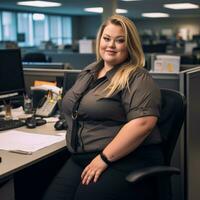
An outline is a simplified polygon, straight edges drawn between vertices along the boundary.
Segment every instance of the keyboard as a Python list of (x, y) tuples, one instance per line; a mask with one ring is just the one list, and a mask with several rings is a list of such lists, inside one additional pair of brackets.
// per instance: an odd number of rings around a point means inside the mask
[(0, 131), (3, 131), (16, 128), (20, 127), (25, 125), (25, 122), (20, 120), (5, 120), (1, 119), (0, 122)]

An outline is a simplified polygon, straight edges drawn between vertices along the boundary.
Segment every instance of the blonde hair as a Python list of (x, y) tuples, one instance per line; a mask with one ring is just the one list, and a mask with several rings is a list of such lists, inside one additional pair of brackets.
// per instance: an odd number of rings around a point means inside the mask
[(128, 52), (128, 58), (129, 56), (128, 62), (127, 62), (122, 66), (119, 69), (112, 78), (110, 83), (109, 84), (106, 89), (108, 92), (106, 96), (111, 96), (115, 91), (120, 90), (126, 87), (126, 85), (129, 89), (129, 79), (131, 74), (139, 67), (144, 67), (145, 61), (144, 53), (143, 52), (142, 47), (137, 29), (133, 22), (129, 19), (128, 18), (121, 15), (114, 15), (110, 17), (101, 25), (97, 34), (96, 45), (96, 51), (97, 61), (103, 60), (102, 59), (99, 50), (100, 42), (104, 29), (107, 25), (112, 24), (119, 26), (121, 26), (125, 34), (125, 42)]

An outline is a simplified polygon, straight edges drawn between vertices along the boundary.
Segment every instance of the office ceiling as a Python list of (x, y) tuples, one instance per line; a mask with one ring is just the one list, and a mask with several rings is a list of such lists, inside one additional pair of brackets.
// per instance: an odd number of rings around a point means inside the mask
[[(112, 2), (114, 0), (49, 0), (49, 1), (62, 3), (62, 7), (46, 8), (38, 8), (34, 7), (20, 6), (16, 5), (17, 0), (0, 0), (0, 9), (17, 10), (34, 12), (51, 13), (55, 14), (76, 15), (81, 15), (88, 16), (99, 15), (101, 14), (89, 13), (84, 11), (85, 6), (86, 7), (102, 7)], [(138, 1), (126, 2), (119, 0), (117, 0), (117, 7), (123, 9), (127, 9), (129, 13), (125, 14), (125, 15), (132, 18), (141, 18), (141, 13), (146, 12), (164, 12), (170, 14), (171, 17), (200, 17), (200, 8), (196, 9), (186, 10), (174, 10), (166, 8), (163, 7), (163, 4), (170, 3), (184, 3), (188, 2), (198, 4), (200, 7), (200, 0), (144, 0)], [(24, 0), (19, 0), (22, 1), (26, 1)]]

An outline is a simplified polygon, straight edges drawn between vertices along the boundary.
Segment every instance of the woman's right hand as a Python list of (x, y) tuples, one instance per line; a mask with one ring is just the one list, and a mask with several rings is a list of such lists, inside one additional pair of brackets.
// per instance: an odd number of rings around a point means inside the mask
[(86, 166), (81, 175), (82, 183), (83, 184), (88, 185), (91, 181), (96, 182), (99, 178), (101, 174), (102, 174), (104, 170), (105, 171), (108, 166), (101, 158), (100, 155), (97, 156)]

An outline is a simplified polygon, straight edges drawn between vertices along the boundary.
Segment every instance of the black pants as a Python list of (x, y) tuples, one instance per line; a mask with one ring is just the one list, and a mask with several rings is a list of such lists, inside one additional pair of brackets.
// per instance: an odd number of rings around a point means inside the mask
[(92, 159), (97, 154), (92, 154), (74, 155), (69, 159), (58, 173), (50, 185), (44, 196), (43, 200), (108, 200), (130, 200), (134, 199), (137, 200), (140, 194), (145, 194), (146, 189), (152, 184), (147, 181), (138, 183), (133, 185), (133, 184), (128, 183), (125, 179), (126, 176), (130, 171), (138, 169), (145, 166), (150, 166), (156, 164), (162, 164), (162, 155), (159, 146), (148, 146), (150, 147), (140, 148), (133, 153), (115, 163), (104, 171), (96, 183), (91, 182), (89, 185), (82, 185), (80, 176), (84, 168)]

